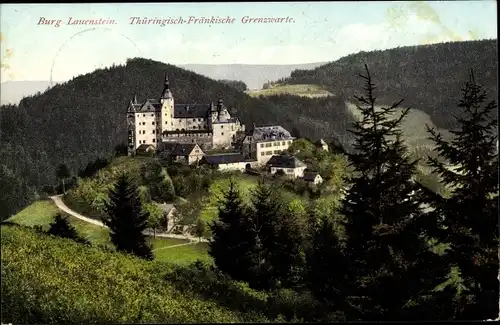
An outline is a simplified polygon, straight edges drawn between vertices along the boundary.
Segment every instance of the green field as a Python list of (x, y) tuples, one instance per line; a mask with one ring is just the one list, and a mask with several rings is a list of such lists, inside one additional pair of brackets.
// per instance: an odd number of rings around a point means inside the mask
[(194, 243), (187, 245), (162, 249), (158, 249), (154, 251), (155, 257), (156, 260), (168, 262), (174, 264), (183, 265), (187, 265), (199, 259), (204, 262), (212, 263), (212, 258), (208, 254), (208, 243)]
[[(156, 259), (160, 261), (167, 261), (178, 264), (186, 264), (199, 258), (206, 261), (210, 260), (207, 253), (206, 245), (202, 244), (196, 244), (170, 248), (165, 247), (189, 243), (189, 240), (182, 239), (160, 238), (158, 237), (154, 239), (150, 237), (150, 242), (154, 251)], [(47, 230), (55, 215), (60, 212), (52, 200), (43, 200), (35, 202), (18, 213), (7, 220), (20, 225), (32, 227), (35, 226), (41, 226), (43, 230)], [(113, 247), (110, 241), (108, 229), (83, 221), (72, 216), (68, 216), (69, 221), (75, 228), (80, 235), (88, 240), (94, 245), (104, 245), (109, 247)]]
[(266, 96), (278, 95), (287, 94), (305, 97), (324, 97), (334, 95), (317, 85), (311, 84), (298, 84), (296, 85), (278, 85), (268, 89), (256, 90), (252, 91), (248, 91), (247, 94), (253, 97)]

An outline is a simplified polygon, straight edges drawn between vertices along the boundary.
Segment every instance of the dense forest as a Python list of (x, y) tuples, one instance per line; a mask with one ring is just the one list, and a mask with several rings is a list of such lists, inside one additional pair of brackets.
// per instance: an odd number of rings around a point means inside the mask
[(348, 100), (352, 100), (352, 95), (358, 91), (358, 74), (363, 68), (364, 62), (368, 64), (373, 76), (379, 80), (378, 87), (379, 96), (377, 100), (379, 104), (389, 104), (402, 98), (413, 107), (424, 111), (430, 115), (435, 125), (441, 128), (450, 129), (457, 126), (453, 117), (456, 109), (456, 99), (460, 94), (461, 81), (466, 79), (469, 69), (474, 69), (477, 77), (488, 93), (495, 99), (498, 95), (497, 86), (498, 82), (497, 78), (498, 64), (496, 40), (482, 40), (480, 41), (453, 42), (421, 46), (400, 47), (388, 50), (368, 52), (362, 52), (350, 55), (312, 70), (294, 70), (290, 77), (279, 81), (283, 84), (317, 84), (334, 94)]
[(248, 86), (242, 81), (234, 80), (220, 79), (219, 82), (226, 84), (234, 88), (235, 89), (243, 92), (248, 90)]
[[(126, 123), (125, 114), (128, 103), (136, 94), (139, 101), (160, 96), (165, 70), (171, 81), (171, 87), (177, 103), (205, 103), (222, 98), (226, 106), (247, 125), (278, 123), (289, 130), (296, 128), (305, 136), (313, 139), (321, 137), (326, 138), (334, 134), (302, 117), (325, 103), (313, 100), (301, 100), (282, 97), (265, 100), (250, 97), (228, 85), (174, 66), (146, 59), (137, 58), (128, 60), (127, 65), (108, 67), (73, 79), (66, 83), (57, 85), (42, 94), (24, 98), (18, 105), (0, 106), (0, 185), (3, 190), (0, 196), (0, 212), (2, 220), (18, 210), (56, 183), (56, 167), (66, 163), (73, 175), (95, 159), (112, 155), (116, 146), (122, 144), (126, 138)], [(341, 125), (346, 124), (342, 118), (332, 122)], [(345, 110), (343, 106), (329, 105), (333, 109)]]
[(176, 103), (203, 103), (223, 98), (225, 105), (247, 125), (278, 123), (297, 135), (315, 140), (319, 138), (338, 142), (348, 148), (352, 140), (345, 128), (353, 119), (346, 109), (345, 100), (352, 100), (352, 95), (359, 92), (357, 78), (365, 61), (378, 81), (378, 103), (385, 104), (404, 97), (406, 103), (429, 114), (438, 127), (448, 129), (454, 127), (453, 116), (461, 85), (469, 68), (474, 68), (476, 75), (492, 98), (497, 98), (497, 61), (495, 41), (476, 41), (409, 47), (351, 55), (313, 70), (296, 70), (290, 77), (279, 82), (288, 84), (307, 83), (318, 84), (336, 95), (324, 98), (304, 98), (288, 95), (253, 98), (229, 85), (174, 66), (155, 61), (138, 58), (128, 60), (127, 64), (98, 70), (57, 85), (43, 93), (24, 98), (18, 105), (0, 105), (0, 219), (4, 219), (47, 191), (57, 183), (56, 167), (65, 163), (73, 175), (95, 159), (112, 155), (116, 146), (123, 143), (126, 135), (126, 123), (124, 111), (135, 94), (139, 101), (160, 95), (164, 71), (168, 73)]

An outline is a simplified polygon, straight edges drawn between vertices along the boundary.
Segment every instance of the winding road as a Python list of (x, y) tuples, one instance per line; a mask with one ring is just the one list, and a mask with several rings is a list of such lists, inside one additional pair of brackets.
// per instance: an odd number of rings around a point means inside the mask
[[(103, 222), (84, 216), (71, 209), (63, 202), (62, 198), (62, 194), (49, 197), (54, 201), (55, 205), (62, 211), (72, 216), (81, 220), (101, 227), (108, 228)], [(208, 240), (204, 238), (200, 238), (192, 236), (186, 235), (173, 234), (163, 233), (156, 232), (156, 237), (164, 238), (181, 239), (190, 240), (191, 243), (169, 246), (165, 247), (166, 248), (176, 247), (191, 244), (198, 242), (208, 242)], [(154, 234), (150, 231), (144, 231), (144, 234), (152, 237)]]

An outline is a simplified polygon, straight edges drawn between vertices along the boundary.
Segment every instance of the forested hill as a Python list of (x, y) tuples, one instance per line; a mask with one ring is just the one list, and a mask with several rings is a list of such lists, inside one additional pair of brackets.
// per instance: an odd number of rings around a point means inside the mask
[[(89, 163), (99, 157), (109, 157), (113, 152), (116, 145), (126, 142), (126, 122), (125, 115), (128, 103), (136, 93), (138, 100), (157, 97), (161, 94), (165, 70), (168, 73), (173, 94), (177, 103), (205, 103), (222, 98), (224, 102), (246, 125), (278, 123), (291, 130), (295, 127), (305, 136), (315, 138), (333, 135), (332, 131), (325, 135), (310, 119), (301, 119), (300, 117), (319, 110), (317, 106), (325, 104), (313, 100), (294, 104), (285, 99), (265, 100), (252, 97), (225, 84), (174, 66), (146, 59), (137, 58), (129, 60), (125, 66), (114, 66), (77, 77), (63, 84), (58, 84), (44, 93), (25, 98), (18, 105), (0, 106), (0, 217), (3, 219), (23, 207), (39, 193), (44, 186), (52, 186), (57, 183), (55, 172), (56, 167), (63, 163), (67, 165), (74, 175)], [(338, 111), (334, 123), (344, 125), (348, 115), (342, 102), (338, 106), (333, 102), (331, 108)]]
[(448, 129), (454, 127), (453, 118), (463, 82), (467, 80), (470, 69), (474, 70), (477, 82), (485, 87), (490, 98), (498, 98), (497, 81), (498, 58), (497, 53), (497, 40), (482, 40), (480, 41), (453, 42), (421, 46), (402, 47), (383, 51), (362, 52), (344, 57), (336, 61), (316, 68), (312, 70), (296, 70), (292, 72), (290, 77), (280, 80), (279, 84), (314, 84), (319, 85), (330, 92), (347, 100), (352, 100), (353, 94), (359, 93), (360, 87), (359, 73), (364, 70), (364, 64), (367, 63), (377, 88), (377, 101), (381, 104), (389, 104), (396, 100), (404, 99), (406, 103), (429, 114), (437, 126)]

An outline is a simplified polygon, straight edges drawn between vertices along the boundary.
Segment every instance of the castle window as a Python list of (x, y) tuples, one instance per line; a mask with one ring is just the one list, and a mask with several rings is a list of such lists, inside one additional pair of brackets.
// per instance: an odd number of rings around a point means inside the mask
[(178, 132), (179, 130), (177, 127), (176, 131)]
[(274, 153), (276, 155), (280, 154), (280, 150), (275, 150)]
[(152, 125), (155, 125), (155, 122), (153, 120)]
[(221, 125), (221, 130), (223, 127), (223, 125)]
[(263, 142), (261, 145), (260, 143), (260, 148), (263, 148), (264, 146)]
[(152, 134), (155, 134), (155, 130), (152, 130)]
[(204, 119), (200, 118), (199, 117), (198, 121), (202, 121)]
[(266, 153), (265, 152), (261, 152), (261, 156), (264, 156)]
[(155, 139), (152, 139), (152, 142), (155, 143)]
[(186, 130), (183, 128), (180, 130), (183, 132)]
[(291, 144), (292, 142), (293, 141), (288, 141), (288, 144)]
[(284, 146), (285, 145), (285, 141), (282, 141), (281, 145)]
[(224, 132), (221, 132), (222, 137), (224, 134)]
[(168, 124), (168, 121), (165, 121), (165, 124)]
[(196, 122), (196, 120), (197, 119), (193, 118), (193, 122)]
[(154, 114), (154, 113), (150, 115), (152, 116), (156, 115)]
[(145, 117), (145, 114), (143, 114), (143, 117)]

